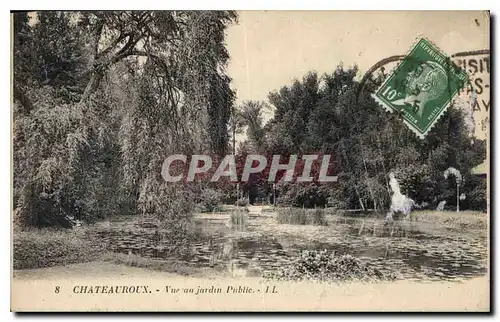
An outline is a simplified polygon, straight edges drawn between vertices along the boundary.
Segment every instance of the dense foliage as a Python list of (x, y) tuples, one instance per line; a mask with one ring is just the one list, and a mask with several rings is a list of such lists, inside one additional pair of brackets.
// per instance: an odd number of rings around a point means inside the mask
[[(247, 142), (242, 145), (242, 150), (256, 150), (268, 154), (310, 154), (321, 153), (335, 155), (332, 165), (338, 175), (338, 182), (321, 185), (317, 183), (279, 183), (279, 203), (286, 205), (312, 207), (316, 205), (327, 205), (338, 208), (387, 209), (390, 203), (389, 172), (394, 172), (404, 193), (420, 204), (435, 207), (440, 200), (447, 200), (448, 205), (456, 205), (456, 186), (453, 178), (445, 179), (442, 174), (449, 166), (458, 169), (464, 177), (461, 190), (466, 196), (462, 209), (486, 209), (485, 179), (471, 174), (471, 169), (484, 161), (486, 157), (485, 141), (475, 140), (467, 129), (463, 106), (451, 106), (423, 141), (417, 138), (403, 122), (401, 116), (388, 113), (375, 102), (370, 95), (373, 90), (383, 79), (383, 74), (375, 77), (361, 89), (361, 85), (357, 80), (357, 68), (344, 69), (341, 65), (333, 72), (320, 77), (312, 72), (277, 91), (270, 93), (269, 101), (274, 110), (274, 116), (264, 127), (258, 111), (252, 111), (253, 123), (249, 122)], [(263, 105), (246, 102), (240, 110), (246, 111), (251, 107), (263, 110)]]
[(51, 228), (40, 230), (17, 231), (13, 238), (13, 245), (12, 249), (13, 255), (13, 269), (39, 268), (85, 262), (94, 260), (101, 255), (103, 250), (100, 246), (90, 242), (83, 236), (68, 230), (55, 230)]
[(46, 12), (16, 13), (14, 18), (14, 204), (24, 225), (40, 227), (49, 226), (70, 227), (74, 220), (94, 221), (108, 215), (127, 213), (139, 213), (157, 218), (167, 226), (184, 225), (182, 221), (189, 221), (192, 195), (190, 187), (166, 185), (160, 175), (162, 162), (169, 153), (210, 151), (216, 154), (225, 154), (228, 147), (229, 137), (226, 127), (230, 117), (234, 98), (225, 69), (229, 56), (224, 43), (224, 31), (237, 17), (232, 11), (184, 11)]
[[(461, 190), (466, 196), (461, 208), (485, 209), (485, 180), (471, 174), (471, 169), (485, 159), (485, 142), (472, 139), (465, 125), (463, 112), (455, 106), (450, 108), (424, 140), (416, 138), (396, 115), (388, 114), (374, 102), (370, 95), (373, 86), (361, 91), (356, 68), (345, 69), (341, 65), (332, 73), (320, 76), (312, 72), (269, 95), (268, 102), (248, 101), (239, 106), (234, 105), (235, 96), (226, 72), (229, 55), (224, 42), (225, 29), (238, 18), (233, 11), (178, 11), (54, 12), (14, 13), (14, 80), (13, 84), (14, 104), (13, 140), (14, 160), (14, 203), (17, 221), (26, 226), (44, 227), (48, 226), (71, 227), (76, 220), (91, 222), (113, 214), (139, 214), (155, 218), (174, 235), (189, 230), (194, 203), (212, 211), (221, 200), (243, 200), (241, 194), (270, 201), (277, 195), (281, 203), (298, 207), (330, 206), (339, 208), (386, 209), (389, 202), (388, 172), (394, 171), (404, 192), (416, 201), (434, 206), (441, 200), (447, 200), (450, 206), (456, 202), (454, 178), (444, 179), (443, 172), (450, 167), (458, 169), (463, 177)], [(332, 169), (338, 174), (339, 182), (322, 185), (317, 182), (300, 184), (279, 182), (274, 188), (265, 179), (265, 174), (252, 174), (249, 181), (238, 186), (228, 181), (168, 184), (161, 178), (161, 166), (167, 155), (199, 153), (222, 156), (229, 152), (237, 155), (239, 173), (246, 154), (282, 155), (320, 153), (334, 155)], [(265, 125), (262, 111), (268, 108), (274, 109), (274, 117)], [(235, 137), (245, 129), (247, 138), (237, 149)]]

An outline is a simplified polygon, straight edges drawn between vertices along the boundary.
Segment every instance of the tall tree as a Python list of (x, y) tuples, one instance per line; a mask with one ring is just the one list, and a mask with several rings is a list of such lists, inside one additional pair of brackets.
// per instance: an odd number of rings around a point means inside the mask
[[(442, 178), (443, 171), (452, 166), (460, 170), (471, 183), (466, 193), (474, 193), (477, 180), (470, 176), (470, 170), (484, 159), (485, 147), (479, 140), (472, 140), (469, 131), (467, 131), (462, 110), (452, 106), (424, 140), (417, 138), (405, 125), (398, 115), (386, 113), (372, 98), (369, 86), (360, 92), (360, 85), (356, 79), (357, 67), (345, 69), (340, 65), (333, 73), (324, 75), (319, 81), (314, 74), (309, 73), (301, 81), (295, 80), (291, 87), (285, 86), (269, 95), (269, 99), (277, 112), (265, 128), (269, 152), (276, 153), (300, 154), (302, 152), (321, 152), (335, 155), (340, 163), (338, 168), (339, 184), (331, 186), (330, 196), (336, 203), (351, 207), (385, 209), (390, 201), (390, 191), (388, 185), (388, 173), (394, 170), (404, 192), (417, 201), (434, 204), (443, 199), (449, 199), (454, 196), (454, 192)], [(290, 188), (291, 194), (305, 190)], [(378, 75), (375, 80), (382, 81), (386, 75)]]
[[(52, 225), (65, 222), (69, 215), (89, 220), (110, 211), (102, 202), (119, 191), (103, 189), (121, 186), (112, 180), (122, 177), (130, 184), (129, 193), (148, 187), (147, 178), (154, 178), (155, 188), (147, 191), (161, 193), (161, 161), (169, 151), (174, 151), (185, 144), (194, 151), (208, 149), (220, 154), (226, 151), (228, 142), (227, 124), (234, 98), (225, 69), (229, 57), (224, 42), (224, 29), (236, 19), (236, 13), (229, 11), (205, 12), (183, 11), (123, 11), (119, 12), (43, 12), (15, 15), (14, 57), (15, 61), (14, 97), (16, 104), (14, 117), (16, 198), (21, 201), (17, 204), (30, 216), (36, 218), (36, 225)], [(54, 215), (58, 220), (44, 220), (45, 214)]]
[(266, 105), (265, 103), (257, 101), (244, 101), (241, 108), (240, 116), (242, 120), (242, 124), (247, 127), (247, 138), (255, 152), (263, 151), (265, 147), (265, 133), (263, 123), (262, 112)]

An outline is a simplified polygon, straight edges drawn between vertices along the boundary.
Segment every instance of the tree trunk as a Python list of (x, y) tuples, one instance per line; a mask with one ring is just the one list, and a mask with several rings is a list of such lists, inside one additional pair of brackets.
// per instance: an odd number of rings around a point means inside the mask
[[(377, 211), (377, 204), (370, 182), (368, 172), (364, 155), (364, 151), (363, 151), (361, 155), (362, 155), (363, 167), (364, 165), (365, 172), (365, 176), (366, 184), (370, 193), (370, 195), (372, 199), (374, 207), (374, 210)], [(364, 148), (362, 149), (364, 150)]]
[[(357, 185), (354, 185), (354, 189), (356, 194), (358, 198), (358, 200), (363, 211), (365, 210), (365, 208), (363, 202), (361, 198), (358, 190), (356, 186)], [(342, 140), (341, 142), (341, 149), (348, 166), (350, 169), (350, 164), (347, 155), (343, 142)]]
[(80, 102), (85, 102), (89, 97), (89, 96), (97, 90), (103, 77), (104, 77), (104, 70), (101, 68), (97, 68), (92, 74), (83, 94)]
[(235, 145), (236, 143), (235, 138), (236, 130), (233, 126), (232, 141), (232, 146), (233, 156), (234, 156), (236, 151), (235, 150)]
[(377, 144), (379, 155), (381, 159), (382, 166), (384, 175), (384, 182), (385, 182), (388, 193), (390, 194), (390, 188), (389, 183), (387, 179), (387, 175), (388, 175), (385, 165), (385, 159), (382, 153), (382, 150), (380, 146), (380, 140), (378, 137), (378, 146)]

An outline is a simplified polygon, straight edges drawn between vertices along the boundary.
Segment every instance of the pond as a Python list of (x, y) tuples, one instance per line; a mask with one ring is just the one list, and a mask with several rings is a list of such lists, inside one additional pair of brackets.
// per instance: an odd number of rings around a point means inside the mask
[[(199, 234), (193, 242), (191, 255), (181, 259), (188, 266), (226, 271), (234, 276), (262, 276), (267, 272), (271, 272), (290, 264), (304, 250), (328, 250), (339, 254), (351, 254), (382, 270), (391, 270), (399, 279), (438, 280), (471, 277), (486, 274), (487, 260), (487, 229), (476, 229), (465, 231), (454, 231), (446, 227), (418, 222), (403, 222), (390, 226), (384, 225), (383, 220), (333, 217), (328, 218), (328, 226), (277, 225), (275, 213), (259, 213), (246, 214), (244, 230), (240, 225), (235, 229), (228, 213), (210, 214), (200, 214), (196, 216), (196, 224)], [(167, 260), (171, 259), (167, 246), (156, 240), (154, 227), (135, 229), (137, 222), (111, 223), (112, 227), (99, 232), (100, 237), (107, 241), (112, 251), (128, 254), (132, 253), (147, 257)]]

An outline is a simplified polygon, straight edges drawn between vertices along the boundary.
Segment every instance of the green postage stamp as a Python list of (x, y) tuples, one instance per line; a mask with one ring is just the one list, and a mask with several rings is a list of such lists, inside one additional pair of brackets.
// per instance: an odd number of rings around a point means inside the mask
[(373, 95), (374, 99), (386, 109), (391, 112), (401, 112), (405, 122), (413, 132), (423, 139), (445, 111), (460, 89), (466, 84), (468, 76), (465, 71), (456, 66), (454, 62), (446, 56), (435, 46), (425, 38), (421, 38), (398, 66)]

